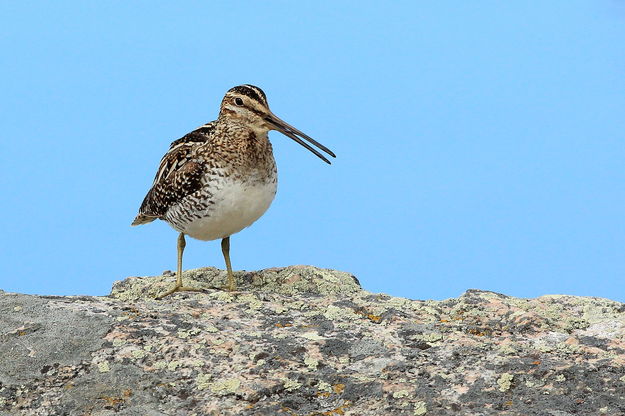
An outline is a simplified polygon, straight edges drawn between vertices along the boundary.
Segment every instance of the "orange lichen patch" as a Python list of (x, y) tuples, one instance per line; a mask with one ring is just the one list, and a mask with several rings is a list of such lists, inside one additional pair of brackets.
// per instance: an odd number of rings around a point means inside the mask
[(374, 314), (367, 310), (363, 308), (359, 308), (354, 310), (354, 313), (362, 316), (366, 318), (372, 322), (377, 324), (381, 322), (383, 318), (381, 316), (377, 315)]
[(382, 321), (382, 317), (377, 315), (369, 314), (367, 314), (366, 317), (371, 321), (375, 323), (379, 323)]
[(292, 325), (294, 324), (288, 323), (283, 324), (281, 323), (276, 323), (275, 326), (279, 328), (290, 327), (294, 326)]
[(533, 365), (540, 365), (541, 363), (541, 361), (540, 360), (536, 360), (531, 363)]
[(24, 336), (35, 331), (37, 329), (36, 328), (23, 325), (18, 328), (15, 329), (6, 335), (15, 335), (19, 337)]
[(313, 324), (306, 324), (304, 325), (299, 325), (298, 328), (308, 329), (311, 328), (319, 328), (320, 326), (321, 325)]
[(123, 391), (122, 392), (121, 396), (102, 396), (98, 398), (106, 402), (108, 406), (115, 407), (123, 403), (131, 396), (132, 396), (132, 391), (131, 389), (127, 389)]
[(326, 416), (340, 415), (344, 415), (346, 410), (347, 409), (352, 406), (351, 402), (347, 402), (342, 405), (335, 409), (334, 409), (320, 413), (321, 415)]
[(462, 315), (464, 315), (465, 311), (461, 310), (459, 311), (457, 311), (455, 315), (454, 315), (449, 318), (456, 321), (463, 320), (466, 318)]
[(340, 383), (333, 386), (333, 391), (337, 394), (339, 394), (343, 392), (345, 388), (345, 384), (342, 384)]
[(330, 392), (320, 391), (316, 393), (316, 396), (319, 397), (323, 397), (325, 398), (330, 396)]
[(467, 331), (469, 334), (481, 337), (490, 334), (490, 331), (481, 329), (473, 328), (469, 328)]
[(504, 402), (504, 406), (511, 407), (513, 404), (512, 400), (511, 400)]
[(124, 402), (124, 399), (114, 396), (113, 397), (107, 396), (102, 396), (98, 399), (105, 401), (107, 405), (107, 406), (114, 407)]

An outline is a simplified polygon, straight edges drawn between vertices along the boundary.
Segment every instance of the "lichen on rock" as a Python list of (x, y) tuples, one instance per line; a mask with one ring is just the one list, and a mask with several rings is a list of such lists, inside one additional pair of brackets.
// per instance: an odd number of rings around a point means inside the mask
[(292, 266), (251, 272), (236, 272), (240, 290), (231, 294), (215, 288), (224, 285), (226, 272), (211, 268), (186, 271), (183, 278), (188, 285), (207, 288), (204, 292), (180, 292), (160, 301), (153, 299), (175, 281), (171, 272), (157, 277), (132, 277), (115, 283), (110, 297), (53, 297), (0, 293), (0, 415), (159, 415), (182, 414), (213, 415), (530, 415), (625, 414), (625, 305), (604, 299), (567, 296), (545, 296), (535, 299), (520, 299), (472, 289), (455, 299), (421, 301), (364, 292), (356, 278), (348, 273), (306, 266)]

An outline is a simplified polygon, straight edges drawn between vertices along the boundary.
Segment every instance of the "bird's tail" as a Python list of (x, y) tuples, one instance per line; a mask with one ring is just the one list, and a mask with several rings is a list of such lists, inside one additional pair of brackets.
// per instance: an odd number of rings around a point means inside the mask
[(131, 226), (135, 226), (149, 223), (157, 219), (157, 217), (149, 216), (142, 214), (138, 214), (134, 220), (131, 224)]

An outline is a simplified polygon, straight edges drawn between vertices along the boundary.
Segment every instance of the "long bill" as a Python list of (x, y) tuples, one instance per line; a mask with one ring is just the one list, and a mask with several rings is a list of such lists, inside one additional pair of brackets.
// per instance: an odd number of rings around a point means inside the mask
[(271, 113), (267, 116), (265, 118), (275, 129), (301, 145), (313, 153), (328, 164), (332, 164), (324, 155), (307, 143), (308, 142), (320, 149), (332, 157), (336, 157), (336, 155), (329, 149), (294, 127), (290, 125)]

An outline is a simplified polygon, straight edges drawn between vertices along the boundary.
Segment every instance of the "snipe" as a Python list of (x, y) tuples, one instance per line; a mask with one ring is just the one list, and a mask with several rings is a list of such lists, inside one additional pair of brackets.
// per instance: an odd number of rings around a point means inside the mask
[(235, 290), (236, 284), (230, 261), (230, 236), (249, 226), (264, 214), (275, 197), (277, 186), (277, 170), (268, 136), (269, 130), (276, 130), (292, 139), (326, 162), (331, 163), (317, 148), (332, 157), (336, 157), (332, 151), (274, 115), (270, 110), (264, 93), (260, 88), (250, 85), (242, 85), (230, 89), (223, 98), (218, 119), (202, 126), (172, 143), (169, 150), (163, 157), (151, 188), (148, 192), (132, 225), (140, 225), (159, 219), (164, 220), (179, 232), (177, 276), (175, 286), (157, 298), (162, 298), (178, 291), (198, 289), (182, 285), (182, 256), (186, 244), (185, 235), (204, 241), (220, 239), (228, 276), (227, 290)]

